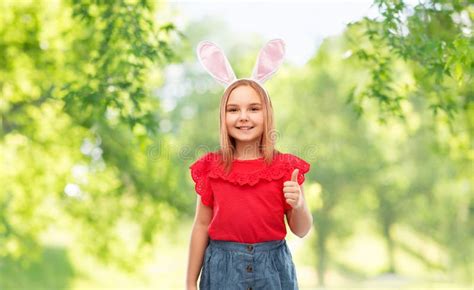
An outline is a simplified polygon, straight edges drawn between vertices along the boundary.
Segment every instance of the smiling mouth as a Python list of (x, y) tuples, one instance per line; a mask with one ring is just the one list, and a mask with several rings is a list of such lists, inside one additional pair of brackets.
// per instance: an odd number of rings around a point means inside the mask
[(239, 127), (235, 127), (238, 129), (243, 131), (247, 131), (252, 129), (255, 127), (246, 126), (243, 126)]

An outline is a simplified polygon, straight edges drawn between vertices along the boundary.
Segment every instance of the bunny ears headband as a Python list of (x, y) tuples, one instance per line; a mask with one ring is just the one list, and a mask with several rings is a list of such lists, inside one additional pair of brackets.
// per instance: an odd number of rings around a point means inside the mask
[[(233, 70), (222, 49), (215, 44), (209, 41), (201, 41), (197, 47), (197, 55), (201, 64), (212, 77), (226, 88), (238, 80), (235, 75)], [(259, 53), (252, 75), (249, 79), (254, 81), (262, 87), (263, 83), (271, 77), (278, 69), (282, 63), (285, 52), (285, 44), (283, 40), (279, 39), (273, 39), (266, 43)]]

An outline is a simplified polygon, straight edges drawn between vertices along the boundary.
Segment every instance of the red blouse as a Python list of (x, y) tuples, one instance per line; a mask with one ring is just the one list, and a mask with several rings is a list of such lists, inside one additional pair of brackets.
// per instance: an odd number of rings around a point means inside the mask
[(200, 195), (203, 204), (213, 208), (213, 216), (208, 229), (209, 237), (214, 240), (232, 241), (243, 243), (254, 243), (284, 239), (286, 235), (286, 229), (284, 218), (286, 211), (292, 207), (284, 199), (283, 183), (291, 179), (291, 175), (294, 169), (298, 168), (299, 172), (297, 180), (300, 185), (305, 181), (304, 174), (310, 170), (310, 164), (294, 155), (285, 153), (279, 153), (275, 155), (272, 163), (267, 166), (264, 161), (263, 157), (250, 160), (233, 160), (231, 172), (227, 174), (219, 163), (221, 156), (216, 152), (209, 152), (193, 163), (190, 167), (192, 178), (195, 183), (195, 191)]

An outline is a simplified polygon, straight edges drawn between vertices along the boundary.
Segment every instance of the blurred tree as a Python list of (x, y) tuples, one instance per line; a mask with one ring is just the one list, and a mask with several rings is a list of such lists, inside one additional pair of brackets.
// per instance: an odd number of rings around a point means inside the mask
[[(378, 120), (387, 124), (391, 116), (398, 116), (406, 124), (411, 123), (410, 112), (416, 112), (418, 129), (410, 133), (406, 145), (413, 152), (396, 158), (406, 174), (408, 167), (402, 164), (424, 166), (409, 175), (413, 178), (398, 184), (404, 184), (405, 198), (421, 209), (419, 214), (406, 214), (404, 220), (420, 234), (444, 247), (449, 254), (450, 264), (441, 266), (436, 263), (430, 263), (428, 257), (416, 256), (428, 265), (458, 274), (460, 269), (462, 278), (468, 277), (469, 267), (472, 267), (472, 251), (459, 255), (460, 244), (467, 248), (472, 243), (474, 228), (468, 221), (474, 215), (473, 206), (474, 202), (472, 171), (473, 154), (472, 137), (474, 130), (474, 98), (472, 77), (474, 68), (472, 28), (474, 7), (470, 1), (424, 1), (412, 6), (403, 1), (377, 0), (373, 3), (378, 7), (381, 14), (378, 18), (365, 18), (349, 26), (346, 35), (350, 44), (345, 54), (349, 62), (353, 60), (356, 67), (368, 67), (359, 73), (365, 77), (354, 86), (348, 100), (360, 115), (363, 111), (372, 111), (376, 104)], [(398, 142), (388, 135), (398, 136), (391, 125), (384, 128), (385, 134), (377, 134), (377, 139), (386, 138)], [(380, 208), (379, 216), (386, 221), (385, 232), (389, 233), (388, 210)], [(384, 193), (382, 201), (396, 205), (399, 197)], [(418, 251), (405, 244), (404, 249), (415, 256)], [(435, 117), (430, 117), (422, 111), (428, 107)], [(442, 202), (452, 205), (451, 210), (446, 209)], [(387, 240), (390, 249), (396, 242)], [(434, 220), (440, 223), (433, 231)], [(407, 177), (401, 174), (399, 181)], [(405, 207), (400, 202), (398, 208)], [(439, 193), (441, 187), (444, 192)]]
[(172, 23), (156, 21), (157, 5), (150, 1), (99, 1), (0, 1), (0, 184), (0, 256), (24, 262), (41, 256), (43, 234), (49, 227), (62, 226), (77, 232), (77, 244), (105, 261), (109, 261), (129, 270), (137, 270), (137, 262), (146, 256), (159, 228), (173, 221), (175, 214), (172, 195), (176, 171), (168, 159), (153, 160), (150, 155), (160, 142), (166, 144), (166, 136), (158, 134), (160, 106), (156, 96), (151, 95), (152, 89), (160, 84), (160, 66), (177, 59), (170, 46), (180, 35)]
[[(474, 64), (472, 33), (472, 27), (474, 7), (470, 1), (459, 0), (455, 1), (440, 0), (424, 1), (414, 6), (409, 5), (402, 0), (375, 0), (374, 5), (378, 6), (381, 16), (374, 18), (366, 18), (351, 25), (360, 28), (359, 33), (352, 35), (353, 46), (351, 51), (353, 55), (359, 57), (368, 68), (370, 80), (356, 87), (350, 99), (358, 112), (362, 111), (366, 99), (373, 99), (377, 101), (383, 113), (390, 113), (403, 117), (400, 107), (400, 100), (422, 98), (426, 99), (430, 109), (436, 114), (442, 112), (446, 113), (449, 121), (453, 121), (457, 112), (464, 116), (473, 110), (473, 93), (472, 76)], [(413, 67), (412, 76), (416, 82), (416, 88), (410, 96), (401, 92), (396, 87), (401, 84), (393, 81), (393, 76), (397, 73), (392, 66), (397, 59), (402, 59)], [(466, 119), (470, 128), (472, 129), (472, 119)]]

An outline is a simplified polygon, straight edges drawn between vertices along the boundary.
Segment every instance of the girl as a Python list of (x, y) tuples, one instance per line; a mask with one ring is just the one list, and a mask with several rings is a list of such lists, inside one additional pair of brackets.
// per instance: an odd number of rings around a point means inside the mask
[(213, 43), (205, 41), (198, 44), (198, 57), (201, 63), (212, 76), (226, 87), (221, 100), (220, 113), (221, 149), (215, 152), (208, 152), (190, 166), (191, 174), (198, 194), (195, 219), (191, 236), (186, 281), (187, 289), (196, 289), (198, 277), (200, 272), (199, 289), (230, 289), (298, 289), (296, 273), (291, 254), (285, 240), (286, 233), (285, 216), (292, 232), (302, 238), (308, 233), (312, 225), (312, 218), (305, 201), (303, 189), (304, 174), (309, 171), (310, 165), (305, 161), (291, 154), (282, 153), (274, 149), (273, 126), (273, 114), (271, 100), (262, 85), (280, 66), (284, 53), (284, 44), (282, 40), (276, 39), (267, 43), (259, 54), (252, 78), (237, 80), (222, 50)]

